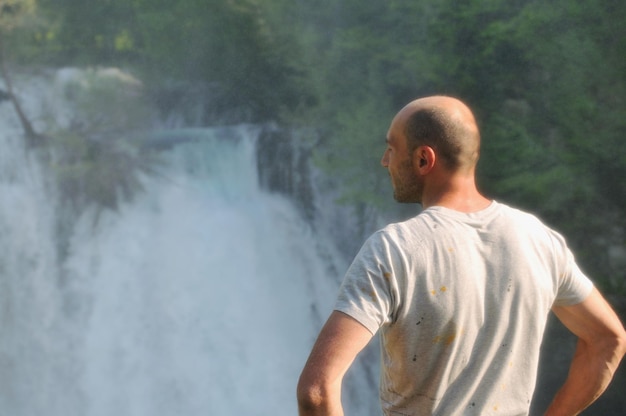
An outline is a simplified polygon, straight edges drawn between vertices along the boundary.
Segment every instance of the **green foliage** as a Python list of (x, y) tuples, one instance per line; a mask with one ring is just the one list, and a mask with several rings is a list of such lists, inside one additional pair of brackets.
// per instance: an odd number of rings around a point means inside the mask
[[(330, 175), (342, 178), (350, 186), (346, 186), (342, 201), (348, 203), (356, 201), (377, 205), (381, 205), (390, 195), (388, 187), (389, 183), (388, 177), (380, 165), (380, 160), (385, 148), (386, 126), (389, 120), (379, 114), (380, 104), (373, 101), (364, 101), (358, 106), (352, 106), (349, 111), (338, 114), (336, 128), (332, 134), (328, 136), (326, 144), (316, 152), (316, 162)], [(334, 140), (341, 140), (341, 146), (337, 146)], [(377, 193), (378, 189), (386, 194), (384, 196)], [(326, 149), (334, 149), (334, 152), (325, 152)]]
[(35, 10), (35, 0), (0, 0), (0, 32), (10, 32), (24, 22)]
[[(46, 16), (49, 22), (46, 32), (40, 34), (40, 39), (43, 47), (52, 48), (55, 52), (53, 58), (59, 62), (70, 62), (74, 64), (93, 64), (96, 56), (100, 64), (108, 64), (115, 60), (133, 57), (128, 52), (128, 47), (132, 42), (132, 37), (134, 22), (132, 2), (120, 0), (39, 0), (42, 14)], [(122, 38), (126, 38), (122, 50), (117, 49)]]
[(78, 212), (88, 206), (94, 206), (98, 209), (106, 209), (117, 210), (121, 201), (130, 199), (143, 189), (141, 185), (140, 176), (141, 172), (149, 173), (154, 171), (154, 161), (134, 149), (130, 149), (119, 141), (110, 141), (106, 143), (100, 141), (88, 139), (71, 131), (58, 132), (55, 137), (54, 145), (60, 157), (52, 167), (57, 176), (60, 191), (64, 202), (69, 204)]
[(67, 128), (57, 128), (51, 136), (50, 144), (53, 157), (52, 169), (56, 175), (62, 200), (78, 211), (93, 204), (100, 209), (117, 209), (121, 201), (130, 199), (138, 192), (142, 190), (141, 181), (142, 174), (154, 173), (158, 166), (158, 155), (141, 150), (139, 141), (131, 139), (134, 132), (146, 129), (150, 124), (152, 112), (143, 99), (141, 86), (137, 80), (117, 70), (92, 70), (79, 73), (65, 87), (66, 101), (73, 106), (72, 117)]
[(157, 90), (164, 79), (185, 81), (190, 85), (204, 84), (214, 86), (211, 91), (222, 98), (221, 105), (245, 107), (253, 120), (273, 118), (281, 107), (295, 105), (299, 99), (294, 71), (278, 53), (284, 47), (272, 38), (267, 28), (263, 27), (258, 8), (251, 0), (191, 0), (187, 1), (143, 0), (96, 0), (88, 2), (81, 0), (41, 0), (50, 21), (59, 23), (38, 34), (42, 47), (55, 51), (56, 60), (64, 63), (96, 65), (130, 65), (143, 71), (146, 79), (154, 83), (153, 88)]

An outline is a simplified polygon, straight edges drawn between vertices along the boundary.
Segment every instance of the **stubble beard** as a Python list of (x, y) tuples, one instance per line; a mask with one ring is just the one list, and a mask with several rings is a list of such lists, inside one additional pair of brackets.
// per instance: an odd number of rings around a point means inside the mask
[(421, 203), (423, 186), (420, 178), (415, 175), (413, 168), (413, 164), (411, 158), (402, 163), (398, 172), (400, 174), (394, 179), (392, 178), (394, 189), (394, 199), (400, 203)]

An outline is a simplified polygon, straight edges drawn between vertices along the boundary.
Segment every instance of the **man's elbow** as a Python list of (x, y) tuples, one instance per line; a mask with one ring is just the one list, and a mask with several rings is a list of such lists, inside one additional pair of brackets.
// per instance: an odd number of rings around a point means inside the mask
[(623, 327), (622, 329), (616, 338), (616, 350), (617, 354), (620, 359), (626, 354), (626, 332)]
[(299, 412), (304, 415), (325, 414), (324, 411), (332, 407), (334, 393), (334, 389), (330, 386), (318, 380), (309, 378), (304, 375), (302, 375), (298, 383), (297, 390), (297, 397)]
[(596, 340), (598, 347), (598, 353), (604, 352), (604, 355), (608, 357), (610, 362), (614, 365), (613, 371), (615, 370), (626, 353), (626, 331), (622, 328), (618, 331), (616, 331), (612, 334)]
[(302, 411), (311, 411), (317, 409), (322, 406), (325, 400), (324, 397), (323, 388), (319, 385), (308, 380), (301, 378), (297, 387), (297, 398), (299, 409)]

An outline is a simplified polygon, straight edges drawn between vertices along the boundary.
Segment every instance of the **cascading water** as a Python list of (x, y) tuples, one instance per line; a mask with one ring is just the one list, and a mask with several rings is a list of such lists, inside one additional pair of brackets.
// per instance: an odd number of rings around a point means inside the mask
[[(255, 162), (252, 142), (241, 137), (215, 141), (214, 132), (206, 131), (206, 140), (177, 146), (171, 156), (173, 169), (162, 179), (148, 185), (147, 194), (133, 206), (125, 207), (119, 216), (105, 218), (101, 228), (107, 232), (93, 234), (88, 223), (83, 225), (72, 245), (75, 249), (71, 266), (79, 275), (91, 275), (94, 300), (85, 345), (86, 380), (97, 392), (89, 402), (95, 415), (123, 414), (128, 405), (136, 406), (135, 414), (201, 414), (203, 408), (215, 414), (279, 414), (285, 405), (293, 402), (293, 387), (310, 338), (309, 297), (312, 289), (333, 286), (317, 257), (313, 241), (287, 201), (261, 193), (254, 181)], [(306, 284), (312, 277), (318, 285)]]
[[(157, 176), (143, 176), (144, 191), (115, 211), (86, 210), (74, 220), (68, 239), (67, 255), (61, 259), (57, 246), (54, 215), (59, 206), (38, 160), (21, 145), (19, 125), (6, 102), (0, 108), (0, 277), (0, 415), (98, 416), (223, 415), (295, 415), (295, 387), (297, 378), (316, 335), (332, 305), (339, 280), (346, 265), (334, 253), (331, 241), (313, 231), (287, 198), (263, 191), (258, 185), (255, 147), (259, 129), (250, 125), (162, 133), (185, 140), (175, 140), (162, 152), (164, 163)], [(358, 368), (351, 384), (356, 389), (346, 393), (348, 408), (358, 415), (377, 414), (370, 372)], [(41, 85), (21, 93), (25, 94), (54, 94)], [(36, 112), (36, 106), (26, 100), (30, 112)]]

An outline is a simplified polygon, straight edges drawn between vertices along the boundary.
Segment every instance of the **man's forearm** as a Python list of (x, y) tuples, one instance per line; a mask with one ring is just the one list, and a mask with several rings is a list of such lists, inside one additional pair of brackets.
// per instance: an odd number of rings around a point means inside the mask
[(570, 416), (577, 415), (591, 404), (604, 392), (611, 380), (624, 353), (624, 345), (618, 340), (607, 342), (601, 350), (590, 348), (589, 344), (579, 339), (574, 357), (571, 364), (568, 376), (565, 383), (557, 393), (552, 403), (546, 412), (545, 416)]
[(341, 390), (343, 377), (357, 355), (367, 344), (371, 340), (372, 336), (368, 329), (353, 318), (335, 310), (331, 315), (320, 333), (299, 379), (297, 390), (297, 396), (300, 416), (344, 416), (341, 401)]

